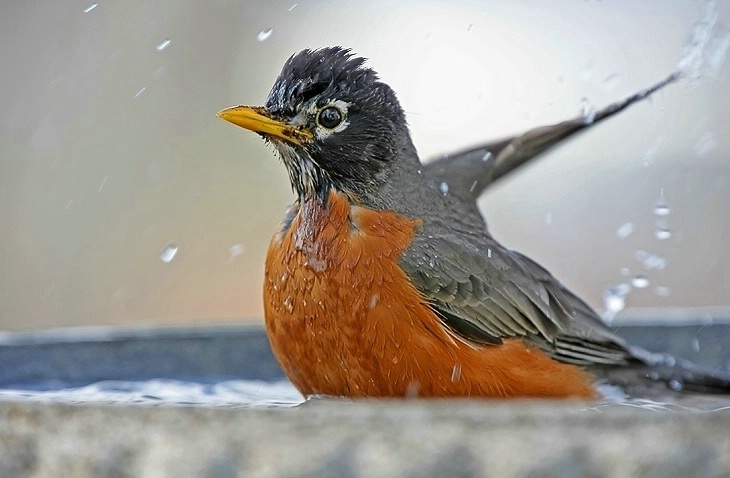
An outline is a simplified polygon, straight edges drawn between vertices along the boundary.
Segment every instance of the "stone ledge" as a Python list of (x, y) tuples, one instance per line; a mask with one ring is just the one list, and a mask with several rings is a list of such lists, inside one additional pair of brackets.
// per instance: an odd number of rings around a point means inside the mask
[(615, 406), (588, 409), (581, 403), (446, 401), (387, 401), (345, 402), (317, 400), (293, 409), (214, 409), (208, 408), (49, 404), (0, 402), (0, 476), (35, 478), (52, 476), (95, 477), (364, 477), (582, 477), (645, 477), (730, 476), (730, 412), (670, 412)]

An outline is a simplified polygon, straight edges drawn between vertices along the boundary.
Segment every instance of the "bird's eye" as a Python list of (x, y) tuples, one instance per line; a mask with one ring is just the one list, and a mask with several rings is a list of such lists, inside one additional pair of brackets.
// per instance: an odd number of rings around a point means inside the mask
[(339, 109), (332, 106), (330, 106), (325, 108), (320, 111), (317, 117), (317, 123), (322, 126), (329, 129), (333, 129), (342, 123), (343, 119), (343, 115)]

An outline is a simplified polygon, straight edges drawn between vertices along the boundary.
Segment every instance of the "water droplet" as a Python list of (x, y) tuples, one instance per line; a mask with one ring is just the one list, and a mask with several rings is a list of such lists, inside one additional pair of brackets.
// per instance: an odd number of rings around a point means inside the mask
[(244, 253), (246, 249), (244, 244), (242, 243), (238, 243), (233, 245), (229, 248), (229, 253), (231, 257), (235, 257), (239, 256)]
[(616, 73), (612, 73), (605, 77), (602, 82), (604, 87), (606, 90), (610, 90), (616, 87), (618, 83), (619, 77), (620, 76)]
[(666, 267), (667, 261), (666, 259), (662, 257), (655, 254), (649, 254), (641, 260), (644, 267), (649, 270), (662, 270)]
[(625, 308), (625, 296), (630, 290), (630, 286), (627, 284), (620, 284), (605, 291), (604, 291), (603, 295), (605, 311), (603, 315), (604, 320), (608, 323), (610, 323), (616, 314)]
[(291, 11), (295, 9), (298, 5), (297, 3), (293, 4), (288, 10), (289, 11)]
[(161, 260), (166, 263), (170, 263), (175, 257), (179, 249), (177, 245), (173, 243), (169, 243), (164, 249), (161, 254), (160, 257)]
[(467, 29), (467, 33), (470, 33), (471, 32), (473, 28), (473, 24), (469, 24)]
[(100, 193), (108, 179), (108, 176), (105, 176), (99, 187), (97, 192)]
[(469, 192), (473, 192), (475, 189), (478, 183), (478, 181), (474, 181), (471, 186), (469, 190)]
[(483, 155), (482, 160), (483, 162), (489, 161), (492, 157), (493, 156), (491, 152), (488, 151)]
[(692, 348), (694, 352), (699, 352), (700, 350), (700, 343), (697, 337), (694, 337), (692, 340)]
[(583, 119), (583, 123), (587, 125), (593, 123), (595, 119), (596, 115), (596, 111), (593, 105), (589, 102), (588, 98), (583, 97), (579, 103), (580, 113)]
[(257, 41), (262, 42), (266, 41), (271, 35), (273, 32), (273, 28), (266, 28), (258, 33), (256, 37)]
[(545, 221), (547, 225), (551, 225), (552, 221), (552, 214), (549, 210), (546, 214), (546, 216)]
[(490, 258), (492, 257), (492, 252), (491, 248), (488, 248), (487, 251), (487, 257)]
[(73, 199), (69, 201), (65, 207), (64, 210), (68, 210), (73, 202)]
[(142, 87), (134, 96), (136, 98), (140, 96), (146, 89), (146, 87)]
[(671, 290), (667, 287), (663, 286), (659, 286), (655, 287), (654, 291), (657, 296), (663, 297), (667, 297), (671, 294)]
[(164, 50), (170, 45), (171, 41), (168, 37), (164, 38), (157, 44), (156, 49), (158, 51), (162, 51)]
[(622, 224), (616, 231), (616, 236), (621, 239), (625, 239), (633, 233), (634, 227), (633, 223), (629, 222)]
[(449, 191), (449, 186), (447, 182), (442, 182), (440, 185), (440, 189), (443, 195), (447, 195)]
[(87, 7), (83, 9), (83, 13), (88, 13), (95, 9), (98, 5), (98, 3), (92, 3), (87, 6)]
[(452, 370), (451, 381), (454, 382), (460, 379), (461, 373), (461, 365), (459, 364), (455, 364)]
[(629, 276), (630, 274), (630, 269), (625, 267), (621, 267), (623, 268), (620, 268), (620, 274), (624, 276)]
[(379, 293), (375, 293), (370, 296), (370, 298), (367, 307), (369, 309), (373, 309), (377, 304), (379, 300)]
[(717, 140), (712, 132), (707, 132), (699, 139), (695, 149), (695, 151), (698, 156), (704, 156), (711, 152), (715, 148), (717, 144)]
[(634, 277), (631, 281), (631, 285), (636, 288), (646, 288), (649, 284), (649, 280), (645, 275), (641, 274), (638, 274), (634, 276)]
[(673, 390), (678, 392), (682, 391), (684, 387), (683, 383), (679, 380), (676, 379), (672, 379), (668, 381), (668, 386)]
[(664, 240), (668, 239), (672, 237), (672, 235), (671, 231), (667, 228), (659, 228), (655, 231), (655, 235), (656, 239), (660, 240)]
[(291, 296), (288, 296), (284, 299), (283, 304), (286, 308), (286, 310), (290, 313), (292, 313), (294, 308), (293, 309), (292, 298)]
[(668, 205), (662, 199), (655, 204), (654, 209), (654, 214), (657, 216), (663, 217), (669, 215), (671, 211)]

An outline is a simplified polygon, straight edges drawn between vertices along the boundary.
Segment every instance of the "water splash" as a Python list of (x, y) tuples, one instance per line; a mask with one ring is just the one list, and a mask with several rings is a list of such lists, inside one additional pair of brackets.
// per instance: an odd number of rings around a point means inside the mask
[(661, 256), (642, 250), (638, 250), (634, 253), (634, 257), (648, 270), (662, 270), (666, 267), (667, 263), (667, 259)]
[(242, 243), (238, 243), (233, 245), (229, 248), (229, 253), (231, 257), (232, 258), (237, 257), (241, 255), (246, 251), (246, 246)]
[(158, 51), (162, 51), (166, 49), (170, 45), (171, 41), (169, 38), (165, 37), (156, 45), (155, 49)]
[(263, 30), (258, 33), (256, 37), (257, 41), (262, 42), (266, 41), (272, 34), (274, 29), (270, 27)]
[(176, 256), (180, 248), (174, 243), (169, 243), (163, 250), (160, 256), (160, 260), (165, 263), (170, 263)]
[(625, 298), (632, 288), (629, 284), (623, 283), (606, 290), (603, 294), (605, 312), (601, 315), (606, 323), (610, 323), (617, 314), (625, 308)]
[(632, 222), (627, 222), (622, 225), (618, 228), (616, 232), (616, 236), (620, 239), (624, 239), (628, 237), (632, 234), (634, 230), (634, 226)]
[(581, 100), (579, 104), (580, 114), (583, 119), (583, 123), (587, 125), (592, 124), (595, 120), (596, 114), (596, 110), (594, 106), (590, 103), (588, 99), (584, 97)]
[(682, 56), (676, 67), (675, 72), (681, 76), (687, 78), (691, 84), (696, 84), (702, 77), (706, 72), (711, 76), (716, 77), (725, 60), (730, 43), (730, 32), (724, 27), (717, 24), (718, 17), (716, 1), (709, 1), (705, 4), (702, 18), (694, 26), (691, 34), (685, 45)]
[(699, 156), (705, 156), (715, 149), (717, 145), (717, 140), (712, 132), (705, 132), (700, 138), (697, 143), (695, 147), (695, 153)]
[(671, 210), (667, 204), (663, 199), (660, 199), (655, 205), (653, 211), (656, 216), (663, 217), (668, 216), (671, 212)]
[(660, 227), (656, 229), (655, 234), (656, 239), (661, 240), (666, 240), (671, 238), (672, 234), (671, 230), (665, 227)]
[(631, 285), (635, 288), (639, 289), (648, 287), (649, 283), (649, 280), (647, 276), (643, 274), (637, 274), (632, 278), (631, 283)]

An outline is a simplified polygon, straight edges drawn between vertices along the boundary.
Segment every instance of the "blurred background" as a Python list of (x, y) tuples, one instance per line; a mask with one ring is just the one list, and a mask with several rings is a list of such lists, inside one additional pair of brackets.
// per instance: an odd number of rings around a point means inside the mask
[(0, 13), (0, 330), (14, 330), (96, 324), (210, 324), (260, 319), (263, 264), (268, 240), (292, 198), (285, 170), (260, 138), (215, 118), (216, 111), (234, 104), (262, 104), (285, 59), (300, 49), (341, 44), (370, 59), (369, 64), (397, 91), (407, 113), (415, 144), (424, 159), (575, 116), (593, 107), (599, 108), (664, 78), (682, 63), (689, 77), (577, 138), (491, 190), (480, 200), (494, 235), (506, 245), (532, 256), (598, 309), (627, 319), (710, 320), (730, 316), (730, 139), (727, 133), (730, 116), (729, 3), (683, 0), (457, 2), (191, 1), (90, 2), (44, 0), (2, 3)]

